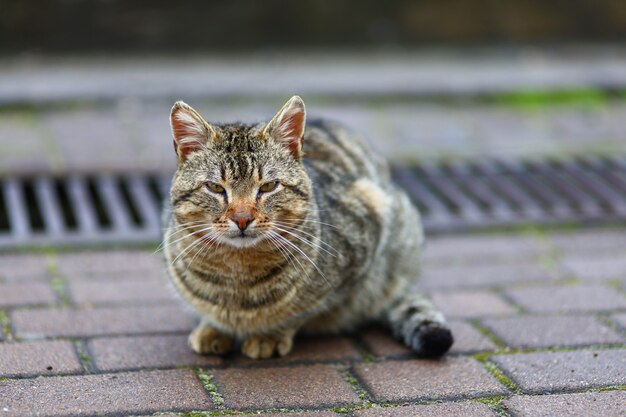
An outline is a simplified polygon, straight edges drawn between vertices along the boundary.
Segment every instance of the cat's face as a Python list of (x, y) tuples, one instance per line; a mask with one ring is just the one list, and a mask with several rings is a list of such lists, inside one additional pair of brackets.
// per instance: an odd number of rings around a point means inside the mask
[(238, 125), (213, 126), (205, 122), (198, 113), (183, 103), (177, 103), (172, 110), (171, 122), (179, 165), (171, 190), (173, 214), (181, 226), (174, 238), (191, 235), (194, 239), (204, 241), (197, 246), (221, 245), (242, 248), (272, 243), (278, 239), (275, 234), (283, 236), (290, 233), (306, 214), (311, 191), (310, 182), (300, 160), (305, 117), (303, 101), (294, 96), (269, 123), (252, 126)]

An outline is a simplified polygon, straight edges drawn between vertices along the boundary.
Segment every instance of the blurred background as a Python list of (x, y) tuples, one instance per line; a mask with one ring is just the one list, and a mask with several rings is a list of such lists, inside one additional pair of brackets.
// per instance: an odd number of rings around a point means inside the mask
[(158, 238), (158, 202), (167, 194), (168, 180), (176, 165), (168, 124), (169, 109), (174, 100), (184, 99), (212, 122), (264, 120), (294, 93), (304, 97), (310, 117), (322, 116), (341, 121), (368, 138), (396, 166), (394, 174), (424, 212), (427, 227), (434, 232), (544, 224), (620, 223), (626, 212), (626, 167), (623, 157), (626, 140), (626, 8), (620, 0), (495, 1), (491, 0), (297, 1), (215, 1), (3, 0), (0, 6), (0, 190), (0, 240), (7, 246), (40, 242), (153, 241)]

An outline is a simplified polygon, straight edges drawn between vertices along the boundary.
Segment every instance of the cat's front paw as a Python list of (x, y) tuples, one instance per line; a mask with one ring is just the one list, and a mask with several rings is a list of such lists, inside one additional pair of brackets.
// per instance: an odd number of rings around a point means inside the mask
[(230, 351), (235, 340), (230, 336), (224, 334), (210, 327), (202, 326), (197, 326), (188, 337), (188, 344), (193, 351), (200, 354), (224, 354)]
[(280, 356), (284, 356), (292, 350), (293, 344), (293, 335), (259, 335), (257, 336), (250, 336), (242, 343), (242, 353), (252, 359), (264, 359), (271, 358), (276, 352)]

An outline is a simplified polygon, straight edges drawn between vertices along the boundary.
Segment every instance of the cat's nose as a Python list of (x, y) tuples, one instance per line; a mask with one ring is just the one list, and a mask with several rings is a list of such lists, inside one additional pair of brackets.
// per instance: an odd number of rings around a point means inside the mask
[(245, 230), (248, 226), (254, 219), (253, 215), (249, 212), (238, 212), (234, 213), (229, 217), (232, 221), (236, 223), (238, 227), (241, 231)]

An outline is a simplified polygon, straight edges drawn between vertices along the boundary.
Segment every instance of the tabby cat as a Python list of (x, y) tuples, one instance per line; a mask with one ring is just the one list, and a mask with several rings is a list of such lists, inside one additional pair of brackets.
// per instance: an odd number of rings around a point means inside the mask
[(325, 333), (349, 331), (369, 321), (380, 321), (390, 326), (394, 334), (421, 357), (438, 357), (448, 350), (454, 340), (444, 318), (423, 296), (414, 291), (423, 236), (419, 214), (404, 192), (391, 182), (389, 165), (356, 136), (337, 124), (320, 120), (305, 123), (305, 107), (301, 98), (293, 96), (269, 123), (209, 125), (193, 108), (178, 101), (171, 110), (171, 124), (178, 161), (178, 168), (173, 180), (164, 244), (170, 277), (181, 295), (201, 316), (201, 322), (189, 337), (189, 345), (197, 353), (225, 354), (240, 340), (242, 352), (250, 358), (268, 358), (276, 354), (282, 356), (290, 353), (296, 332)]

